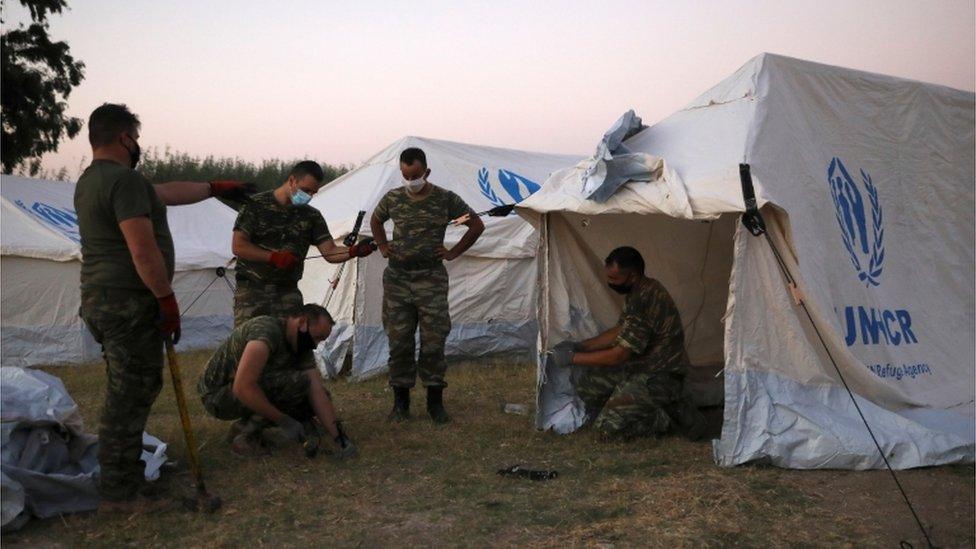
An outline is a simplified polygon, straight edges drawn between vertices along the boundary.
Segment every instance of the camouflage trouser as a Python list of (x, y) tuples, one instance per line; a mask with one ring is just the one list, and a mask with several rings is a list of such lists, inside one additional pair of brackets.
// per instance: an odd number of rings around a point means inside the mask
[(608, 368), (587, 368), (577, 383), (577, 394), (584, 402), (588, 417), (596, 430), (608, 437), (625, 439), (665, 434), (672, 427), (672, 419), (668, 412), (680, 403), (683, 396), (684, 376), (663, 372), (647, 372), (629, 365)]
[[(382, 321), (388, 338), (390, 351), (389, 366), (391, 387), (414, 387), (418, 373), (424, 387), (446, 387), (444, 379), (447, 366), (445, 358), (445, 343), (451, 327), (448, 303), (448, 277), (446, 268), (441, 266), (432, 269), (408, 270), (388, 267), (383, 274), (383, 293)], [(419, 324), (420, 346), (419, 360), (415, 360), (415, 336)]]
[[(287, 370), (287, 371), (263, 372), (258, 384), (268, 399), (277, 409), (299, 421), (309, 420), (315, 416), (308, 397), (309, 383), (307, 371)], [(207, 389), (207, 392), (200, 396), (205, 409), (210, 415), (222, 420), (235, 420), (250, 417), (253, 413), (233, 395), (232, 384)]]
[(106, 365), (107, 381), (106, 394), (99, 422), (100, 493), (104, 500), (122, 500), (133, 496), (143, 481), (144, 467), (140, 459), (142, 448), (142, 436), (151, 407), (162, 387), (163, 342), (157, 327), (158, 304), (154, 296), (148, 291), (112, 289), (82, 289), (80, 314), (97, 342), (101, 344)]
[(239, 280), (234, 296), (234, 327), (238, 326), (254, 317), (263, 315), (284, 316), (291, 309), (303, 304), (303, 297), (297, 287), (291, 286), (264, 285), (246, 281)]

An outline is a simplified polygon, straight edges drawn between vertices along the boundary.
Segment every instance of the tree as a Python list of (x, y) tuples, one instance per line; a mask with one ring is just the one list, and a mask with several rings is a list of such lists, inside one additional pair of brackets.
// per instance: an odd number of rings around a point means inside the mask
[[(172, 151), (168, 147), (161, 152), (155, 148), (148, 148), (143, 151), (142, 159), (139, 164), (139, 172), (153, 183), (161, 183), (171, 181), (209, 181), (215, 179), (231, 179), (252, 182), (261, 190), (267, 190), (275, 188), (285, 181), (292, 167), (302, 159), (285, 160), (277, 159), (266, 159), (256, 163), (237, 158), (208, 156), (204, 157), (192, 156), (186, 152)], [(330, 182), (350, 170), (344, 165), (337, 166), (319, 162), (325, 174), (324, 182)], [(235, 209), (239, 209), (239, 204), (222, 199), (220, 200)]]
[[(32, 23), (26, 27), (22, 24), (15, 29), (4, 32), (0, 38), (0, 57), (2, 68), (0, 95), (2, 99), (2, 139), (0, 143), (0, 162), (5, 173), (11, 173), (16, 166), (29, 159), (37, 159), (44, 153), (57, 150), (62, 139), (71, 138), (78, 134), (82, 126), (82, 119), (66, 115), (67, 105), (66, 100), (73, 88), (79, 85), (84, 76), (84, 64), (73, 59), (65, 42), (52, 42), (48, 34), (48, 15), (62, 12), (67, 6), (66, 0), (19, 0), (30, 12)], [(40, 167), (39, 162), (32, 162), (30, 171), (34, 174)]]

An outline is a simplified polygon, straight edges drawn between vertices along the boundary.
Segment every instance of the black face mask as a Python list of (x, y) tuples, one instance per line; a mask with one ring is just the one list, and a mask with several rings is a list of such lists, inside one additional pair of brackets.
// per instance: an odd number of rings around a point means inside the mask
[(297, 333), (296, 346), (296, 351), (300, 356), (308, 351), (314, 350), (317, 346), (308, 331), (303, 331), (299, 330)]
[(133, 143), (135, 143), (135, 150), (130, 150), (127, 146), (123, 145), (129, 153), (130, 159), (130, 168), (134, 170), (139, 161), (141, 156), (141, 148), (137, 141), (133, 140)]
[(608, 283), (609, 288), (619, 294), (623, 294), (625, 295), (630, 293), (633, 289), (633, 285), (629, 285)]

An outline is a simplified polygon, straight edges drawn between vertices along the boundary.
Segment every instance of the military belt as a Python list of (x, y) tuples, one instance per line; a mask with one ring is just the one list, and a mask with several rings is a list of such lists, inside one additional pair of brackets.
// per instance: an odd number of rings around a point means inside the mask
[(389, 259), (389, 266), (397, 269), (410, 271), (434, 269), (442, 265), (442, 259), (425, 258), (423, 259), (413, 259), (409, 260)]

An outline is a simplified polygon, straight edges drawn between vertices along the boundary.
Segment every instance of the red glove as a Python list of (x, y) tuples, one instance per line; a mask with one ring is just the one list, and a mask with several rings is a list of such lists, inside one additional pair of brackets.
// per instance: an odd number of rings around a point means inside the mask
[(286, 270), (291, 269), (299, 261), (297, 257), (290, 252), (284, 251), (273, 251), (270, 255), (269, 262), (274, 265), (277, 269)]
[(349, 247), (349, 258), (362, 257), (366, 257), (378, 248), (376, 244), (371, 238), (368, 238), (355, 245)]
[(172, 336), (173, 344), (178, 343), (181, 334), (180, 315), (179, 307), (174, 294), (171, 293), (168, 295), (157, 299), (159, 307), (159, 316), (157, 321), (157, 325), (163, 337), (166, 338)]
[(257, 191), (257, 186), (253, 183), (236, 181), (232, 180), (214, 180), (209, 183), (210, 187), (210, 197), (219, 197), (229, 199), (240, 202), (248, 199), (249, 196)]

